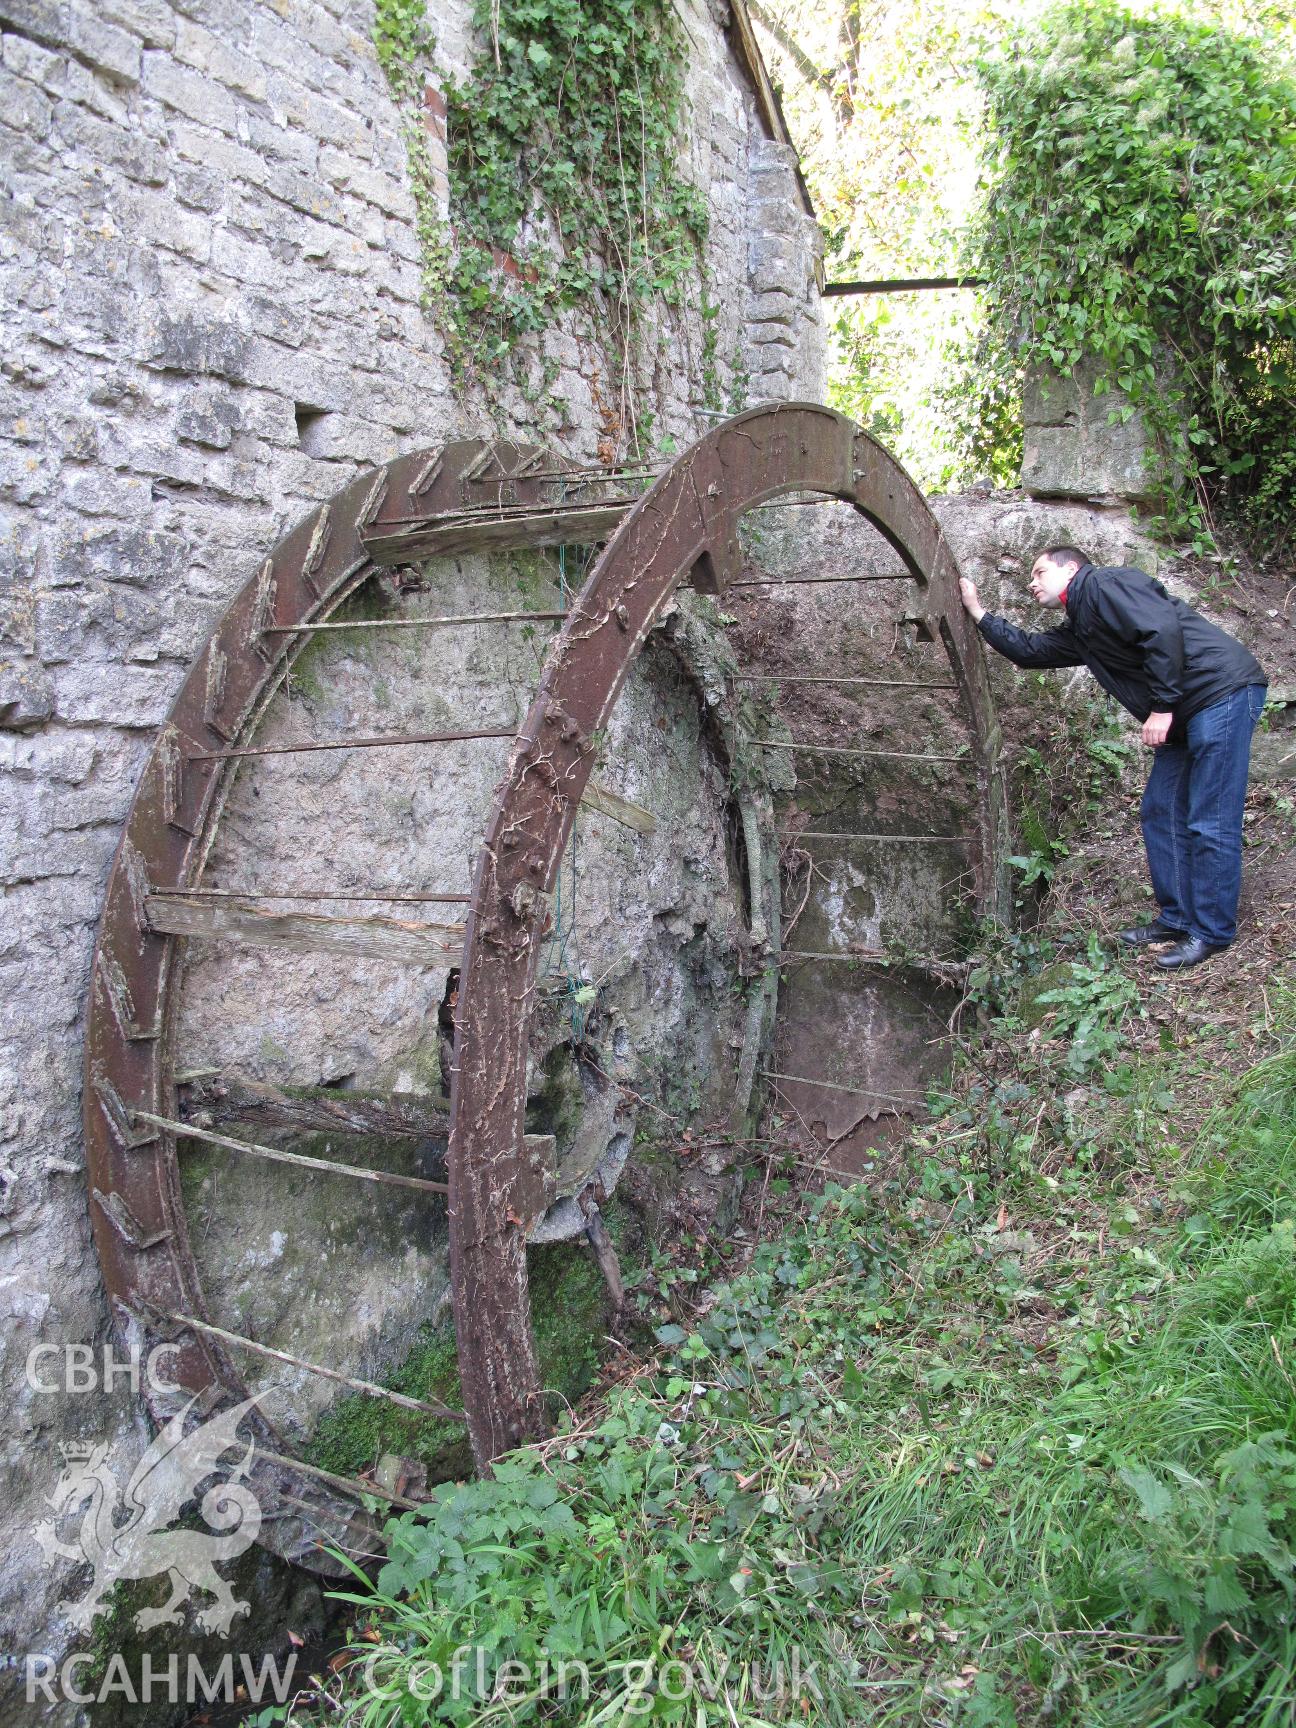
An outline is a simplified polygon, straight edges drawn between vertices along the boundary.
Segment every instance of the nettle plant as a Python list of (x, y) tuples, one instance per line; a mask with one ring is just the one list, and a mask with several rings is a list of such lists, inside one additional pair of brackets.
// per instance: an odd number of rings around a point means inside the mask
[(1085, 358), (1098, 362), (1101, 390), (1119, 386), (1112, 417), (1142, 412), (1159, 445), (1159, 501), (1167, 527), (1208, 529), (1222, 508), (1262, 547), (1279, 550), (1296, 518), (1296, 86), (1272, 45), (1237, 34), (1199, 11), (1192, 18), (1170, 9), (1132, 11), (1112, 0), (1079, 0), (1052, 8), (978, 63), (988, 107), (982, 202), (968, 235), (968, 265), (986, 280), (987, 330), (965, 386), (976, 454), (993, 469), (1015, 431), (1003, 406), (1024, 366), (1043, 366), (1067, 375)]
[[(702, 251), (709, 221), (705, 197), (679, 170), (685, 37), (670, 0), (476, 0), (473, 17), (482, 45), (468, 77), (445, 88), (450, 205), (448, 226), (434, 210), (426, 139), (416, 113), (421, 81), (413, 71), (427, 46), (422, 25), (423, 0), (378, 0), (375, 40), (392, 91), (405, 113), (424, 264), (424, 307), (441, 319), (456, 367), (488, 380), (528, 336), (548, 328), (566, 309), (581, 309), (609, 362), (609, 394), (624, 393), (648, 305), (680, 306), (691, 287), (699, 287), (706, 316)], [(613, 418), (626, 419), (625, 402), (609, 403)]]

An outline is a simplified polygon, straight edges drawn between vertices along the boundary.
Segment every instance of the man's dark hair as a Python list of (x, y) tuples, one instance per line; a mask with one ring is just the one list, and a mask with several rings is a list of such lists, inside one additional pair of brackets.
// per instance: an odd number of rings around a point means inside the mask
[(1047, 557), (1058, 563), (1073, 562), (1077, 568), (1091, 561), (1086, 553), (1074, 545), (1062, 545), (1048, 548), (1039, 555)]

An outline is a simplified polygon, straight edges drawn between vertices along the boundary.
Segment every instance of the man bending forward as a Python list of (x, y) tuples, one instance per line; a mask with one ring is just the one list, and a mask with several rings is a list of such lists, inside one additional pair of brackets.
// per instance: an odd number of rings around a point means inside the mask
[(1074, 546), (1059, 546), (1040, 554), (1031, 570), (1030, 592), (1040, 606), (1064, 609), (1067, 622), (1043, 633), (1026, 632), (985, 610), (970, 579), (960, 579), (962, 602), (991, 646), (1023, 669), (1086, 665), (1101, 686), (1142, 722), (1142, 739), (1156, 753), (1141, 807), (1142, 829), (1159, 916), (1151, 923), (1119, 933), (1129, 945), (1170, 944), (1155, 956), (1165, 969), (1191, 966), (1228, 947), (1234, 939), (1241, 880), (1242, 824), (1251, 738), (1265, 702), (1267, 676), (1249, 650), (1136, 567), (1096, 567)]

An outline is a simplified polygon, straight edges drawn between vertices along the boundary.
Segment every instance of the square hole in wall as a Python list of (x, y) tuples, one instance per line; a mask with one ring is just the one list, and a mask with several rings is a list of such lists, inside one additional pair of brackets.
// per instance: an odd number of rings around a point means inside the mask
[(294, 406), (295, 421), (300, 449), (313, 456), (322, 456), (327, 454), (328, 421), (332, 418), (329, 410), (308, 403), (296, 402)]

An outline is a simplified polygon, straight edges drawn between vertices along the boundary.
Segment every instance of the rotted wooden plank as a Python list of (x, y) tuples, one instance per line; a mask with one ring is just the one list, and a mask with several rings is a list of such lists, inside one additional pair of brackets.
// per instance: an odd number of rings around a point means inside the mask
[(443, 556), (477, 551), (593, 543), (607, 539), (637, 499), (629, 498), (501, 509), (456, 511), (428, 519), (424, 524), (397, 530), (376, 528), (360, 533), (368, 557), (378, 565), (393, 566), (432, 556)]
[[(181, 1082), (178, 1093), (180, 1119), (184, 1126), (206, 1131), (232, 1123), (265, 1131), (447, 1141), (449, 1128), (449, 1104), (429, 1094), (406, 1092), (365, 1092), (323, 1087), (283, 1089), (235, 1072), (199, 1074)], [(556, 1198), (557, 1141), (553, 1134), (528, 1133), (523, 1136), (528, 1165), (538, 1173), (538, 1197), (542, 1209)], [(433, 1154), (432, 1170), (437, 1170), (444, 1155), (443, 1144)]]
[(160, 933), (281, 947), (298, 952), (331, 952), (425, 966), (459, 965), (462, 948), (450, 945), (460, 933), (461, 926), (418, 922), (382, 917), (345, 918), (313, 913), (272, 911), (247, 903), (230, 903), (168, 895), (148, 895), (145, 907), (150, 927)]
[(430, 1095), (412, 1092), (378, 1093), (328, 1087), (279, 1088), (235, 1072), (199, 1075), (181, 1086), (180, 1117), (205, 1128), (235, 1122), (254, 1128), (304, 1134), (328, 1133), (403, 1138), (445, 1140), (449, 1127), (449, 1104)]
[[(196, 1124), (139, 1110), (130, 1112), (134, 1120), (237, 1153), (306, 1170), (391, 1187), (443, 1195), (448, 1192), (446, 1183), (292, 1152), (282, 1148), (222, 1135)], [(518, 1192), (526, 1213), (516, 1219), (529, 1235), (557, 1195), (556, 1172), (556, 1137), (551, 1134), (524, 1134), (520, 1162), (525, 1175)], [(143, 1240), (140, 1227), (120, 1207), (118, 1194), (106, 1197), (96, 1191), (96, 1199), (126, 1240), (134, 1247), (150, 1247), (170, 1234), (169, 1230)]]

